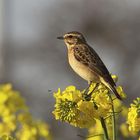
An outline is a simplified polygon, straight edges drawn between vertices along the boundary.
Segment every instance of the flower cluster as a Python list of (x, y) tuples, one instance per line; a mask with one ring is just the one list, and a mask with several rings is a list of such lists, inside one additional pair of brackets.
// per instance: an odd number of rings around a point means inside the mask
[[(96, 124), (88, 129), (89, 135), (88, 133), (87, 140), (104, 140), (104, 136), (103, 133), (104, 135), (102, 124), (101, 126), (100, 120), (97, 120), (96, 118)], [(115, 116), (117, 122), (118, 120), (118, 115), (123, 115), (126, 110), (124, 108), (123, 103), (119, 100), (115, 99), (115, 98), (114, 94), (112, 97), (116, 100), (113, 101), (114, 110), (116, 115)], [(109, 137), (112, 138), (113, 136), (112, 128), (113, 130), (112, 123), (112, 115), (113, 115), (110, 111), (110, 113), (106, 118), (105, 116), (105, 121), (108, 132)], [(116, 126), (117, 128), (117, 123)]]
[(136, 98), (138, 99), (134, 100), (133, 104), (131, 104), (129, 109), (128, 116), (128, 121), (127, 122), (129, 126), (129, 131), (135, 132), (139, 132), (140, 130), (140, 98)]
[(99, 120), (96, 120), (96, 124), (88, 129), (89, 135), (87, 136), (87, 140), (103, 140), (104, 138), (103, 133), (103, 129), (101, 124)]
[[(116, 116), (116, 122), (124, 121), (121, 123), (116, 123), (116, 127), (118, 128), (118, 136), (122, 136), (126, 139), (136, 139), (138, 137), (138, 133), (140, 130), (140, 98), (137, 98), (131, 106), (130, 108), (127, 108), (123, 103), (118, 100), (114, 100), (114, 104), (115, 112), (119, 112), (118, 113)], [(102, 140), (104, 139), (103, 134), (103, 129), (99, 120), (96, 120), (96, 125), (88, 129), (89, 133), (87, 137), (87, 140)], [(106, 120), (107, 130), (108, 128), (109, 137), (112, 137), (112, 126), (111, 117), (108, 117)], [(129, 128), (128, 126), (129, 124)], [(120, 119), (121, 117), (121, 120)]]
[(7, 135), (3, 135), (1, 138), (1, 140), (16, 140), (12, 137)]
[(0, 138), (4, 140), (14, 140), (10, 137), (7, 136), (10, 135), (11, 135), (15, 137), (16, 139), (21, 140), (31, 140), (48, 139), (46, 140), (51, 139), (49, 129), (49, 127), (45, 122), (34, 119), (31, 115), (28, 108), (25, 103), (24, 99), (21, 96), (19, 92), (13, 90), (11, 84), (7, 84), (5, 85), (0, 85)]
[[(55, 99), (56, 97), (55, 111), (54, 109), (53, 113), (58, 121), (59, 118), (62, 122), (63, 121), (67, 122), (76, 127), (87, 127), (92, 125), (95, 124), (95, 120), (93, 116), (93, 111), (94, 109), (93, 104), (86, 102), (85, 103), (82, 99), (82, 95), (80, 91), (78, 90), (73, 86), (70, 86), (66, 88), (66, 90), (61, 93), (60, 88), (57, 93), (54, 94)], [(81, 111), (83, 105), (84, 103), (84, 106), (83, 111)], [(88, 112), (88, 111), (92, 113), (92, 114), (88, 113), (87, 115), (86, 112)]]
[[(54, 96), (56, 100), (55, 109), (53, 112), (53, 113), (55, 116), (56, 120), (60, 120), (64, 122), (66, 122), (76, 127), (84, 128), (88, 128), (95, 125), (97, 119), (99, 120), (101, 117), (104, 118), (110, 115), (112, 104), (108, 95), (109, 94), (110, 94), (107, 88), (102, 84), (99, 84), (97, 87), (96, 83), (92, 83), (89, 89), (88, 93), (86, 93), (86, 90), (81, 91), (77, 89), (75, 88), (77, 87), (71, 86), (67, 87), (62, 93), (60, 89), (58, 89), (58, 92), (54, 93)], [(117, 90), (121, 97), (125, 97), (125, 95), (121, 87), (118, 87)], [(114, 80), (118, 80), (116, 76), (113, 76)]]

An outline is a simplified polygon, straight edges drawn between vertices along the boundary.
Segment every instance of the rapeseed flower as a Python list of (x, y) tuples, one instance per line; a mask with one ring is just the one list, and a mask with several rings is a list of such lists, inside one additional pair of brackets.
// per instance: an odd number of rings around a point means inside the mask
[(100, 117), (106, 117), (109, 115), (110, 115), (112, 104), (108, 96), (109, 92), (105, 86), (101, 84), (100, 84), (95, 91), (94, 88), (96, 87), (96, 83), (92, 83), (87, 94), (85, 96), (84, 94), (85, 90), (80, 91), (74, 86), (69, 86), (63, 91), (62, 92), (59, 88), (58, 91), (59, 92), (54, 93), (54, 96), (56, 101), (55, 106), (55, 110), (53, 111), (54, 117), (55, 115), (56, 120), (60, 120), (64, 122), (70, 123), (72, 125), (76, 127), (86, 127), (86, 128), (94, 125), (95, 123), (95, 119), (100, 119)]
[(101, 123), (97, 118), (96, 123), (96, 124), (88, 129), (88, 133), (89, 133), (87, 137), (87, 140), (103, 140), (104, 139), (103, 130)]
[[(37, 120), (33, 118), (27, 106), (23, 97), (22, 98), (19, 92), (12, 89), (12, 85), (10, 84), (6, 84), (4, 85), (0, 85), (0, 139), (5, 140), (13, 140), (17, 139), (18, 140), (41, 140), (39, 139), (46, 140), (50, 140), (51, 138), (48, 124), (42, 121)], [(14, 139), (9, 135), (14, 135), (15, 137), (15, 139)]]
[(137, 99), (133, 101), (133, 102), (130, 106), (128, 113), (127, 124), (128, 122), (129, 127), (129, 131), (138, 132), (140, 131), (140, 98), (137, 98)]
[(135, 138), (137, 135), (137, 133), (133, 131), (129, 131), (128, 124), (126, 123), (122, 123), (120, 126), (120, 130), (123, 136), (127, 138), (131, 138), (129, 137)]
[(17, 140), (12, 137), (8, 135), (3, 135), (0, 139), (1, 140)]
[[(122, 110), (124, 106), (121, 101), (116, 98), (108, 89), (107, 87), (100, 83), (101, 84), (92, 83), (87, 92), (87, 89), (81, 90), (81, 91), (75, 88), (77, 87), (73, 86), (69, 86), (63, 91), (62, 92), (59, 88), (58, 90), (54, 95), (56, 102), (54, 107), (55, 107), (54, 111), (53, 112), (54, 115), (56, 120), (60, 120), (60, 121), (68, 123), (76, 127), (84, 128), (88, 128), (89, 132), (89, 137), (88, 135), (87, 139), (94, 140), (103, 140), (105, 136), (107, 139), (107, 134), (105, 134), (105, 130), (107, 128), (109, 138), (113, 138), (114, 132), (115, 128), (113, 123), (114, 119), (118, 119), (117, 115), (122, 112), (123, 116), (128, 111), (122, 111)], [(121, 86), (119, 86), (115, 89), (117, 89), (118, 93), (122, 98), (126, 98), (126, 96)], [(118, 78), (117, 76), (113, 75), (112, 77), (115, 82), (117, 82)], [(106, 125), (106, 128), (105, 127), (104, 125)]]
[(76, 89), (77, 88), (73, 86), (69, 86), (62, 92), (61, 93), (60, 88), (57, 93), (54, 93), (54, 96), (56, 100), (55, 109), (53, 112), (53, 113), (55, 116), (56, 120), (58, 120), (58, 119), (64, 122), (70, 123), (72, 125), (76, 127), (80, 127), (81, 128), (85, 127), (89, 127), (89, 125), (93, 125), (95, 122), (94, 118), (90, 115), (85, 113), (83, 110), (83, 113), (80, 109), (81, 104), (82, 105), (81, 101), (83, 100), (82, 95), (80, 91)]

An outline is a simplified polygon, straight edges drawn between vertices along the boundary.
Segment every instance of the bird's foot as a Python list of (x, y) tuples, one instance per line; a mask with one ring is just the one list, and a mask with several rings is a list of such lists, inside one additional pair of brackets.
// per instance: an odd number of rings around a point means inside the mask
[(91, 87), (92, 81), (86, 89), (84, 93), (83, 92), (83, 96), (84, 100), (89, 101), (91, 100), (92, 93), (96, 90), (99, 85), (99, 83), (97, 83), (92, 91), (88, 94), (89, 89), (90, 85)]

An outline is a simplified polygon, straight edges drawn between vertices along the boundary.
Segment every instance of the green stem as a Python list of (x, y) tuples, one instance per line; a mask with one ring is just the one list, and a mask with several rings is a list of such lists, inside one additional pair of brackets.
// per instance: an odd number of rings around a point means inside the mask
[(113, 140), (116, 140), (116, 122), (115, 111), (113, 103), (113, 100), (110, 94), (108, 94), (111, 102), (112, 114), (112, 122), (113, 136)]
[(107, 128), (105, 122), (106, 121), (102, 118), (104, 117), (100, 117), (101, 124), (104, 132), (104, 138), (105, 140), (109, 140), (109, 138)]

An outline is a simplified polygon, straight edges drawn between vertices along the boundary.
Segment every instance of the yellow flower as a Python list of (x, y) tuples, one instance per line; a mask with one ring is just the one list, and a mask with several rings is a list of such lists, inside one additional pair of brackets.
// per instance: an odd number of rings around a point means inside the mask
[(83, 128), (84, 127), (90, 127), (94, 125), (95, 123), (95, 119), (99, 119), (101, 117), (107, 117), (111, 109), (111, 103), (107, 95), (108, 91), (106, 88), (106, 87), (101, 84), (100, 84), (97, 91), (94, 91), (92, 90), (95, 88), (96, 84), (94, 83), (93, 82), (89, 90), (89, 93), (93, 91), (92, 96), (91, 95), (91, 99), (88, 101), (87, 102), (83, 96), (82, 96), (84, 91), (82, 91), (82, 92), (76, 89), (76, 87), (72, 86), (67, 87), (62, 93), (59, 88), (57, 93), (54, 93), (54, 96), (56, 100), (55, 109), (53, 112), (54, 116), (55, 116), (56, 120), (60, 120), (71, 124), (77, 127)]
[(132, 102), (135, 102), (132, 104), (131, 105), (130, 109), (129, 107), (128, 118), (127, 122), (129, 125), (129, 131), (133, 131), (136, 132), (140, 131), (140, 98), (138, 98)]
[(28, 112), (23, 112), (17, 115), (17, 119), (20, 123), (24, 124), (28, 124), (32, 121), (32, 117), (30, 113)]
[(118, 82), (118, 77), (115, 75), (111, 75), (111, 76), (116, 84), (117, 80)]
[(95, 98), (93, 99), (96, 104), (98, 108), (97, 110), (98, 114), (98, 116), (102, 117), (106, 117), (109, 113), (111, 108), (111, 103), (107, 95), (107, 90), (103, 90), (105, 91), (102, 91), (96, 94)]
[(96, 90), (94, 90), (96, 84), (94, 83), (93, 82), (89, 90), (89, 93), (93, 92), (92, 93), (91, 99), (92, 103), (96, 106), (96, 118), (103, 117), (109, 116), (108, 115), (111, 109), (111, 104), (112, 104), (108, 96), (109, 91), (108, 90), (103, 84), (100, 84)]
[(37, 131), (36, 127), (32, 125), (24, 124), (23, 126), (22, 124), (22, 129), (16, 134), (17, 138), (21, 140), (35, 140), (38, 136), (37, 135)]
[[(116, 105), (118, 106), (115, 108), (115, 112), (117, 111), (121, 111), (122, 104), (121, 103), (119, 100), (113, 100), (113, 103), (112, 102), (109, 97), (108, 94), (110, 94), (109, 90), (102, 84), (98, 84), (100, 85), (95, 89), (96, 85), (96, 83), (92, 83), (89, 89), (88, 93), (85, 93), (85, 89), (81, 91), (76, 89), (77, 88), (73, 86), (69, 86), (63, 91), (62, 92), (59, 88), (58, 91), (59, 92), (54, 93), (54, 95), (56, 102), (54, 107), (55, 107), (54, 111), (53, 112), (54, 115), (56, 120), (60, 120), (61, 121), (66, 122), (74, 126), (82, 128), (88, 128), (95, 125), (95, 119), (105, 118), (111, 115), (112, 111), (112, 104), (117, 104)], [(124, 91), (123, 93), (122, 87), (119, 86), (118, 89), (117, 89), (121, 96), (124, 96)], [(112, 76), (115, 82), (117, 81), (117, 76), (114, 75)], [(113, 97), (115, 96), (111, 94), (112, 98)]]
[(17, 138), (21, 140), (38, 140), (40, 138), (49, 139), (49, 140), (51, 139), (50, 132), (48, 130), (49, 128), (47, 124), (41, 121), (36, 120), (38, 121), (36, 121), (32, 119), (31, 118), (30, 123), (28, 120), (28, 124), (26, 121), (26, 124), (23, 120), (22, 124), (23, 123), (20, 130), (16, 133)]
[(82, 96), (80, 91), (76, 89), (77, 88), (73, 86), (69, 86), (61, 93), (60, 89), (59, 88), (57, 93), (54, 93), (54, 97), (55, 97), (57, 101), (58, 98), (58, 103), (60, 99), (65, 100), (74, 101), (72, 102), (77, 102), (82, 99)]
[[(123, 99), (125, 99), (127, 97), (123, 90), (122, 86), (119, 86), (116, 88), (118, 93), (121, 97)], [(115, 75), (111, 75), (115, 83), (118, 81), (118, 77)]]
[[(96, 119), (96, 123), (93, 127), (89, 128), (88, 132), (89, 131), (88, 137), (87, 135), (87, 140), (104, 140), (104, 134), (103, 129), (101, 123), (99, 119)], [(112, 124), (111, 117), (108, 118), (107, 117), (105, 121), (107, 129), (109, 137), (110, 138), (112, 138), (113, 135), (112, 130)]]
[(122, 123), (120, 126), (120, 130), (124, 137), (128, 137), (128, 138), (132, 137), (136, 137), (137, 135), (137, 133), (132, 131), (129, 131), (128, 129), (128, 125), (126, 123)]
[(0, 138), (3, 140), (15, 140), (9, 136), (7, 135), (12, 135), (16, 136), (16, 139), (21, 140), (32, 140), (45, 139), (50, 140), (51, 138), (48, 125), (45, 122), (34, 119), (29, 111), (29, 110), (25, 103), (24, 98), (21, 97), (20, 93), (12, 89), (12, 88), (11, 84), (7, 84), (3, 85), (0, 85)]
[(95, 125), (95, 116), (97, 115), (96, 110), (94, 107), (93, 103), (91, 102), (80, 100), (82, 101), (79, 101), (77, 105), (78, 107), (79, 113), (77, 117), (78, 123), (79, 124), (81, 124), (77, 126), (79, 127), (86, 128), (88, 128)]
[(124, 89), (120, 86), (119, 86), (116, 88), (118, 93), (122, 99), (125, 99), (127, 97), (123, 90)]
[(37, 122), (37, 127), (38, 131), (41, 136), (46, 138), (50, 137), (50, 132), (47, 130), (49, 130), (49, 126), (45, 123), (41, 121), (37, 121), (36, 124)]
[(20, 130), (16, 133), (16, 135), (17, 139), (24, 140), (38, 140), (40, 138), (49, 139), (49, 140), (51, 139), (50, 134), (48, 130), (49, 128), (47, 124), (41, 121), (37, 121), (31, 120), (31, 122), (27, 123), (23, 123)]
[(0, 139), (1, 140), (16, 140), (12, 137), (7, 135), (3, 135)]
[[(112, 104), (108, 96), (108, 91), (106, 87), (104, 85), (100, 84), (97, 89), (97, 90), (94, 91), (94, 89), (96, 85), (96, 83), (92, 83), (92, 84), (89, 89), (89, 91), (87, 95), (86, 96), (89, 96), (89, 100), (86, 100), (85, 95), (84, 97), (83, 94), (85, 91), (86, 90), (80, 91), (75, 88), (77, 87), (71, 86), (67, 87), (64, 91), (61, 92), (59, 88), (58, 91), (59, 92), (54, 93), (54, 96), (56, 100), (55, 109), (53, 112), (54, 116), (55, 116), (56, 120), (60, 120), (71, 124), (77, 127), (89, 127), (94, 125), (95, 123), (95, 119), (99, 119), (101, 117), (105, 117), (109, 115), (111, 110)], [(89, 94), (92, 93), (91, 98), (88, 94)]]
[[(83, 128), (84, 127), (88, 127), (94, 124), (95, 122), (94, 118), (93, 118), (90, 113), (86, 113), (83, 111), (81, 111), (81, 107), (83, 102), (82, 102), (83, 100), (81, 92), (78, 90), (73, 86), (68, 86), (61, 94), (60, 88), (57, 93), (54, 93), (54, 97), (56, 98), (55, 111), (54, 109), (53, 113), (55, 116), (56, 120), (58, 120), (58, 119), (65, 122), (69, 123), (74, 126), (77, 127)], [(89, 104), (85, 104), (88, 106), (89, 106)], [(93, 103), (92, 106), (93, 108)], [(83, 109), (85, 109), (84, 107)]]
[(128, 137), (130, 134), (129, 130), (128, 132), (128, 128), (126, 124), (127, 123), (122, 123), (120, 127), (120, 131), (122, 132), (123, 136)]
[(78, 109), (83, 113), (86, 114), (92, 118), (96, 118), (94, 117), (99, 118), (96, 108), (94, 106), (93, 102), (86, 101), (80, 100), (82, 101), (79, 101), (77, 105), (78, 105)]
[(122, 110), (121, 113), (122, 117), (125, 118), (127, 117), (128, 113), (128, 108), (126, 106), (122, 105), (121, 110)]
[[(136, 138), (137, 136), (137, 132), (133, 131), (129, 131), (129, 128), (128, 121), (126, 122), (124, 122), (120, 125), (119, 126), (120, 131), (123, 136), (127, 138), (131, 138), (129, 139), (133, 138)], [(120, 119), (121, 117), (121, 120), (126, 120), (128, 116), (128, 111), (131, 109), (129, 109), (125, 106), (124, 105), (121, 101), (121, 105), (119, 102), (118, 105), (116, 103), (115, 106), (117, 105), (118, 106), (116, 111), (120, 112), (118, 111), (121, 109), (120, 115), (121, 115)], [(135, 108), (133, 114), (134, 112), (134, 116), (133, 117), (132, 116), (132, 113), (131, 116), (132, 118), (131, 117), (130, 119), (134, 119), (133, 118), (134, 117), (135, 118), (136, 113), (135, 110)], [(118, 120), (118, 115), (116, 116), (117, 118)], [(119, 101), (117, 100), (116, 100), (114, 101)]]
[(5, 103), (8, 98), (7, 94), (3, 93), (5, 92), (0, 92), (0, 104), (1, 104)]
[(87, 140), (103, 140), (104, 138), (103, 133), (103, 129), (101, 123), (97, 118), (96, 120), (96, 124), (94, 126), (89, 128), (88, 131), (89, 133), (87, 137)]
[(79, 91), (77, 90), (72, 86), (71, 86), (67, 88), (66, 89), (66, 90), (61, 93), (60, 90), (60, 88), (57, 93), (54, 94), (54, 96), (56, 99), (55, 110), (53, 111), (53, 115), (54, 114), (56, 119), (59, 119), (63, 121), (70, 122), (73, 120), (78, 113), (76, 101), (77, 101), (78, 97), (80, 98), (79, 95)]

